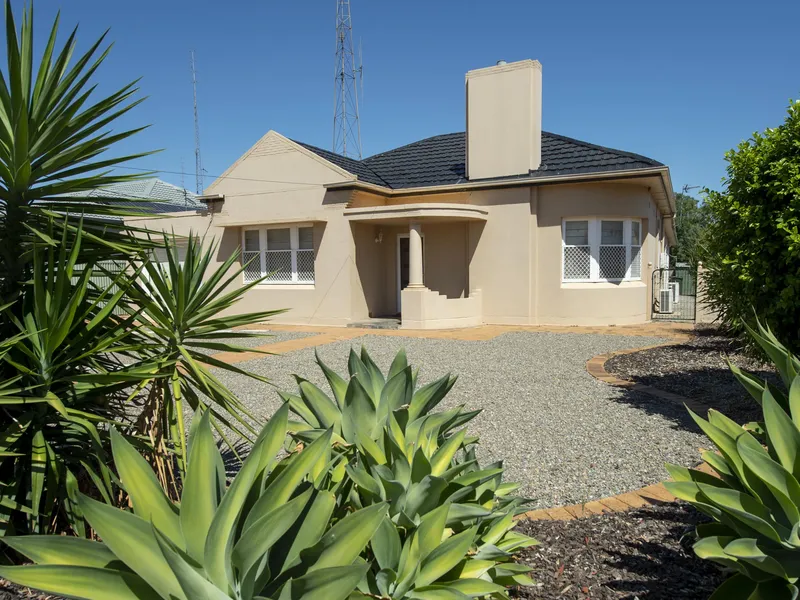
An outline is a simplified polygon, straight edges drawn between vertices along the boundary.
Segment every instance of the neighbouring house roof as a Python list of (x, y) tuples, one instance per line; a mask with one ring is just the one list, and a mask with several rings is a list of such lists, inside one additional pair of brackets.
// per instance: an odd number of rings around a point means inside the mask
[[(205, 208), (194, 193), (156, 178), (149, 178), (110, 185), (110, 186), (85, 192), (76, 193), (67, 195), (88, 198), (115, 198), (114, 204), (126, 208), (130, 208), (153, 213), (163, 213), (187, 211), (193, 211)], [(152, 200), (149, 202), (125, 201), (129, 199), (141, 199)]]
[[(360, 181), (394, 189), (450, 185), (467, 182), (465, 169), (466, 137), (464, 131), (431, 137), (360, 160), (345, 157), (301, 142), (296, 142), (325, 159), (357, 176)], [(541, 167), (523, 177), (550, 177), (560, 175), (572, 175), (664, 167), (663, 163), (640, 155), (601, 146), (547, 132), (542, 132), (542, 148)], [(497, 178), (497, 181), (519, 179), (519, 176)]]

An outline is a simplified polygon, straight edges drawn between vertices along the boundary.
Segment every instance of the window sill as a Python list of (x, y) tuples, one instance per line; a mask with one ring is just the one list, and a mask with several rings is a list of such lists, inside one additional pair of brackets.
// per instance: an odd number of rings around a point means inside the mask
[(291, 290), (295, 291), (306, 290), (315, 290), (315, 284), (303, 283), (260, 283), (255, 286), (254, 289), (263, 290)]
[(561, 282), (561, 289), (608, 289), (631, 288), (647, 288), (646, 284), (641, 280), (626, 280), (586, 281), (566, 280)]

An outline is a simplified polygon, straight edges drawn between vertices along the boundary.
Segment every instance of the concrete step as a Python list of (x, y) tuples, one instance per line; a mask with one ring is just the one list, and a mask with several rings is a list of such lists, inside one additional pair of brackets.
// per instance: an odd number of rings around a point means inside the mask
[(400, 319), (394, 318), (372, 318), (366, 320), (349, 323), (347, 327), (355, 328), (376, 329), (399, 329), (400, 325)]

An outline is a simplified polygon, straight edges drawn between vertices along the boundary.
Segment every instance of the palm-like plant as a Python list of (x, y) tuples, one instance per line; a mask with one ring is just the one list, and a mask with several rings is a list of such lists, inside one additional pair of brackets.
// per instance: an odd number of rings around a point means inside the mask
[(181, 470), (186, 452), (185, 408), (211, 410), (217, 432), (235, 453), (235, 446), (228, 438), (225, 428), (246, 439), (256, 432), (253, 425), (257, 421), (241, 401), (210, 371), (209, 367), (248, 376), (267, 383), (265, 378), (215, 358), (213, 352), (241, 352), (254, 350), (219, 341), (228, 338), (236, 339), (260, 336), (255, 333), (230, 331), (236, 327), (263, 321), (283, 311), (265, 311), (237, 314), (226, 314), (260, 279), (244, 286), (229, 286), (241, 277), (244, 267), (234, 268), (239, 253), (233, 254), (214, 270), (208, 268), (217, 252), (216, 243), (201, 247), (201, 240), (190, 233), (185, 242), (185, 256), (181, 259), (178, 245), (167, 234), (162, 235), (167, 261), (159, 264), (151, 253), (142, 254), (139, 265), (120, 275), (128, 312), (137, 318), (134, 352), (140, 361), (124, 371), (140, 378), (145, 397), (144, 407), (139, 418), (137, 430), (148, 438), (156, 453), (155, 466), (161, 480), (175, 498), (178, 485), (172, 469), (172, 457), (177, 457), (177, 465)]
[(125, 348), (135, 314), (125, 319), (116, 318), (113, 313), (123, 292), (92, 286), (92, 264), (77, 265), (83, 232), (79, 224), (72, 247), (67, 242), (67, 231), (63, 229), (59, 247), (43, 243), (33, 246), (32, 280), (25, 285), (17, 305), (5, 307), (1, 314), (15, 334), (6, 341), (0, 364), (0, 396), (2, 432), (0, 436), (0, 519), (3, 531), (47, 531), (68, 525), (76, 532), (83, 533), (83, 523), (74, 507), (74, 493), (79, 486), (91, 483), (110, 502), (113, 495), (112, 477), (107, 464), (102, 423), (122, 417), (124, 413), (118, 392), (126, 383), (113, 373), (123, 366), (114, 357), (114, 352)]
[(255, 599), (272, 600), (343, 600), (351, 594), (368, 568), (358, 557), (386, 515), (386, 505), (376, 505), (350, 514), (330, 525), (335, 506), (334, 494), (317, 488), (330, 474), (330, 431), (300, 452), (280, 461), (276, 457), (286, 435), (288, 410), (280, 409), (263, 429), (241, 469), (226, 490), (223, 461), (214, 442), (208, 412), (204, 412), (192, 435), (183, 500), (177, 507), (165, 496), (150, 468), (134, 448), (118, 435), (112, 437), (113, 454), (123, 484), (130, 495), (134, 514), (116, 509), (81, 495), (79, 504), (104, 543), (58, 536), (30, 536), (5, 539), (6, 543), (38, 564), (33, 566), (0, 567), (0, 575), (12, 581), (48, 592), (90, 600), (114, 598), (133, 600)]
[[(137, 91), (134, 81), (106, 98), (94, 99), (92, 79), (111, 48), (101, 50), (105, 34), (73, 63), (72, 59), (76, 46), (76, 31), (72, 32), (61, 49), (56, 47), (59, 19), (55, 19), (38, 65), (34, 64), (33, 6), (23, 11), (21, 28), (17, 31), (10, 0), (5, 1), (7, 68), (0, 75), (0, 240), (0, 297), (13, 300), (21, 283), (28, 276), (33, 257), (33, 243), (47, 235), (48, 220), (55, 214), (70, 215), (64, 227), (74, 232), (75, 219), (87, 209), (93, 215), (116, 216), (127, 213), (113, 206), (112, 199), (92, 198), (90, 207), (83, 193), (143, 176), (110, 173), (109, 169), (149, 153), (112, 157), (105, 155), (116, 143), (137, 133), (142, 127), (113, 133), (109, 128), (114, 121), (142, 101), (133, 99)], [(119, 221), (94, 219), (85, 226), (80, 263), (115, 253), (123, 255), (142, 247), (142, 241), (130, 237)]]

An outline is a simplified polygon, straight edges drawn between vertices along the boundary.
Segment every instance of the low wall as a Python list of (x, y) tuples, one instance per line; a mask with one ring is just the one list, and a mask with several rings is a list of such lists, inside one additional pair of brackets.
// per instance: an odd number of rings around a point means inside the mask
[(467, 298), (448, 298), (444, 295), (426, 288), (411, 289), (407, 288), (401, 291), (402, 317), (401, 329), (439, 329), (456, 328), (477, 326), (482, 324), (482, 302), (480, 290), (472, 290)]

